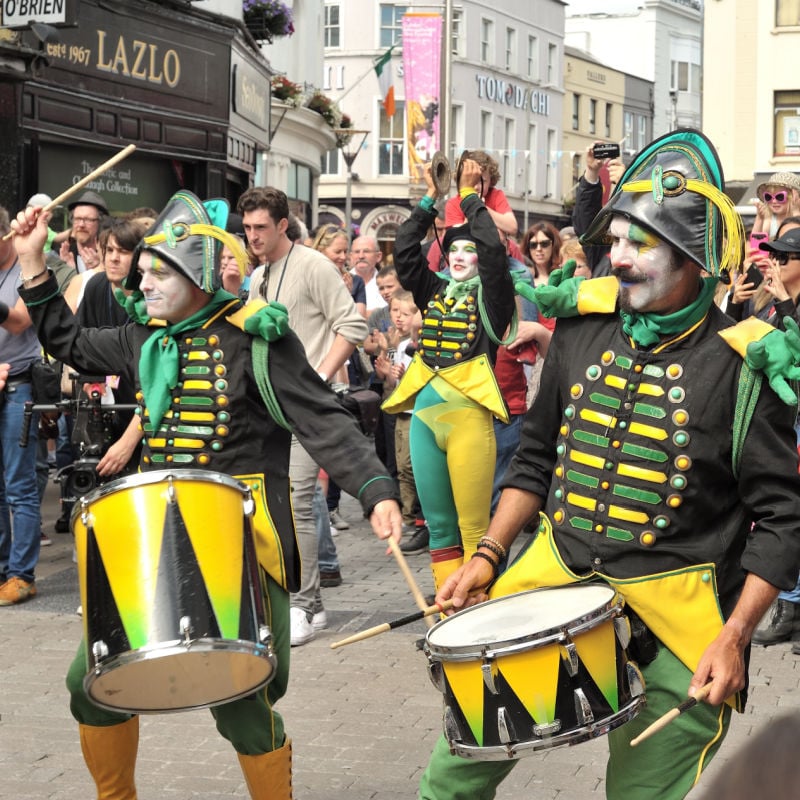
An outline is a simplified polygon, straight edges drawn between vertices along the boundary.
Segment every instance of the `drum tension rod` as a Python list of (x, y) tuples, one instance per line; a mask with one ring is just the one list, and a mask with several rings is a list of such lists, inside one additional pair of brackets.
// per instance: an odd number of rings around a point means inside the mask
[(496, 687), (492, 668), (493, 662), (491, 661), (484, 661), (481, 666), (481, 669), (484, 683), (491, 694), (495, 695), (499, 694), (499, 690)]
[(567, 638), (563, 644), (562, 659), (563, 659), (570, 677), (574, 677), (577, 675), (579, 666), (579, 659), (574, 642)]

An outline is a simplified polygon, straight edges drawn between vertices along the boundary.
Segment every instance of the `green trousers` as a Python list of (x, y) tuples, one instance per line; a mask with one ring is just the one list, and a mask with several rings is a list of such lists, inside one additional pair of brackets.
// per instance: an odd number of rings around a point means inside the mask
[[(274, 677), (266, 687), (249, 696), (211, 708), (219, 733), (232, 744), (235, 750), (242, 755), (258, 755), (278, 749), (283, 746), (285, 739), (283, 719), (272, 707), (284, 695), (288, 684), (290, 645), (289, 600), (285, 590), (261, 570), (266, 620), (272, 634), (272, 642), (277, 661)], [(111, 726), (129, 720), (132, 715), (103, 709), (92, 703), (84, 689), (83, 681), (87, 670), (86, 643), (82, 640), (68, 672), (66, 682), (70, 695), (70, 707), (72, 715), (79, 723), (94, 726)]]
[[(646, 685), (647, 704), (636, 718), (608, 734), (609, 754), (606, 776), (606, 797), (610, 800), (681, 800), (693, 787), (721, 744), (730, 724), (731, 708), (726, 705), (714, 707), (701, 703), (679, 717), (651, 738), (631, 749), (630, 741), (666, 712), (685, 700), (692, 673), (667, 649), (661, 645), (657, 658), (642, 670)], [(420, 784), (420, 800), (493, 800), (497, 787), (519, 761), (479, 761), (452, 756), (445, 738), (440, 736)]]

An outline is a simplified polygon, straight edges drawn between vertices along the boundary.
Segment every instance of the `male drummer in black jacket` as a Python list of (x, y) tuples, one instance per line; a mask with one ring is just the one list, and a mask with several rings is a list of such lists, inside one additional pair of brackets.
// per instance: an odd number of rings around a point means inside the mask
[[(273, 680), (256, 694), (211, 708), (220, 732), (236, 749), (252, 798), (287, 800), (291, 797), (291, 746), (274, 703), (284, 694), (288, 680), (289, 648), (289, 592), (298, 586), (300, 567), (291, 513), (288, 467), (291, 432), (346, 492), (358, 497), (378, 539), (401, 538), (402, 521), (395, 486), (354, 421), (307, 362), (301, 344), (288, 326), (285, 310), (277, 304), (251, 304), (244, 308), (238, 299), (220, 289), (218, 261), (222, 243), (238, 246), (224, 230), (226, 210), (217, 203), (203, 204), (189, 192), (176, 193), (137, 249), (126, 288), (134, 290), (126, 305), (133, 321), (119, 328), (81, 329), (62, 298), (42, 256), (49, 214), (36, 207), (23, 210), (12, 224), (22, 269), (23, 295), (45, 350), (79, 371), (113, 375), (123, 362), (135, 365), (143, 429), (142, 471), (174, 466), (215, 471), (261, 483), (265, 490), (252, 492), (258, 506), (254, 518), (267, 521), (254, 535), (267, 614), (278, 664)], [(138, 716), (101, 709), (90, 701), (83, 687), (86, 665), (84, 642), (68, 675), (72, 712), (80, 724), (82, 750), (100, 798), (135, 799), (134, 771), (138, 742)], [(221, 424), (187, 426), (179, 417), (188, 406), (214, 409)], [(189, 367), (200, 359), (213, 362), (215, 381), (192, 381)], [(154, 320), (165, 320), (168, 326), (154, 326)]]

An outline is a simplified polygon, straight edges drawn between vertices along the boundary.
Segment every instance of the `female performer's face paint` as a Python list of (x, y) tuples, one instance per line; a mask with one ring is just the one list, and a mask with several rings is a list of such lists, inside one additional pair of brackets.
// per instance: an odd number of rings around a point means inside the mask
[(612, 273), (620, 282), (620, 304), (623, 309), (643, 313), (669, 314), (679, 310), (695, 299), (698, 289), (698, 270), (691, 269), (691, 265), (676, 260), (675, 254), (669, 245), (649, 231), (621, 216), (614, 216), (609, 228), (612, 244), (610, 254)]
[(457, 240), (451, 243), (448, 254), (448, 258), (450, 273), (452, 278), (457, 281), (464, 281), (476, 276), (478, 273), (478, 258), (477, 249), (475, 243), (469, 240)]

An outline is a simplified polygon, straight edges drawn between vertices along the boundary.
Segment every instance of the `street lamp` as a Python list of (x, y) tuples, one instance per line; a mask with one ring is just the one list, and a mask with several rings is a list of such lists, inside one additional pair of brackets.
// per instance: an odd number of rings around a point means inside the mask
[(352, 183), (353, 177), (352, 168), (353, 164), (364, 144), (369, 133), (369, 130), (358, 130), (351, 128), (334, 128), (337, 140), (337, 146), (340, 150), (345, 161), (347, 169), (346, 180), (345, 221), (348, 245), (350, 245), (352, 238), (351, 218), (352, 210)]

